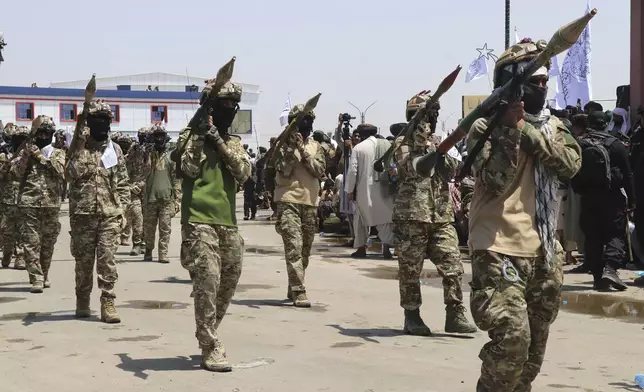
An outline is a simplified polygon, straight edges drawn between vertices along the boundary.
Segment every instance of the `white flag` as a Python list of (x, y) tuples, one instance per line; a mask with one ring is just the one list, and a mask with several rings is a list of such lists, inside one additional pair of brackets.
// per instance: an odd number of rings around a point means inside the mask
[(483, 76), (487, 75), (488, 71), (487, 61), (485, 56), (480, 56), (472, 61), (468, 68), (465, 82), (468, 83), (473, 80), (475, 80)]
[(279, 118), (280, 120), (280, 126), (286, 126), (288, 123), (288, 115), (291, 109), (291, 101), (290, 94), (289, 94), (286, 101), (283, 109), (281, 113)]
[(518, 32), (516, 27), (515, 25), (515, 29), (514, 31), (515, 35), (514, 38), (514, 42), (511, 44), (514, 45), (518, 44), (521, 40), (519, 38)]
[(564, 109), (566, 107), (566, 103), (565, 98), (563, 93), (563, 89), (561, 79), (561, 74), (558, 63), (558, 59), (555, 55), (551, 59), (551, 67), (549, 73), (551, 80), (554, 79), (555, 85), (555, 95), (553, 99), (553, 107), (558, 110)]
[[(592, 100), (591, 81), (591, 24), (589, 23), (575, 44), (567, 52), (561, 71), (562, 92), (564, 96), (566, 105), (575, 106), (579, 98), (583, 106)], [(590, 1), (587, 0), (586, 12), (590, 12)]]

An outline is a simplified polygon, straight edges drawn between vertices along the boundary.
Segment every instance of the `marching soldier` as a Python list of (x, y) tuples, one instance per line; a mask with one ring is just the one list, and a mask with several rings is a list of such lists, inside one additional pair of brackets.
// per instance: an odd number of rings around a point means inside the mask
[(145, 197), (143, 210), (145, 241), (146, 247), (144, 261), (152, 261), (152, 253), (155, 243), (155, 233), (158, 225), (159, 230), (158, 263), (169, 263), (168, 248), (171, 232), (171, 220), (180, 209), (181, 199), (181, 186), (176, 177), (175, 168), (166, 147), (166, 141), (167, 131), (160, 125), (153, 125), (150, 132), (154, 142), (154, 150), (150, 151), (148, 159), (149, 163), (148, 173), (145, 185)]
[(28, 270), (32, 293), (42, 293), (44, 288), (50, 288), (48, 275), (56, 242), (61, 228), (59, 220), (62, 186), (64, 178), (65, 153), (52, 145), (52, 140), (55, 130), (55, 125), (51, 117), (45, 116), (38, 116), (33, 122), (29, 140), (12, 161), (12, 173), (20, 184), (18, 191), (17, 202), (19, 213), (20, 248), (22, 248)]
[[(119, 132), (113, 132), (110, 137), (113, 143), (118, 144), (122, 151), (127, 165), (127, 160), (128, 154), (133, 143), (133, 139), (128, 136)], [(131, 219), (126, 219), (126, 226), (122, 232), (120, 237), (120, 241), (117, 241), (117, 245), (125, 246), (129, 246), (128, 241), (132, 232), (132, 228)], [(126, 217), (127, 218), (127, 210), (126, 212)]]
[[(309, 137), (312, 131), (315, 114), (311, 112), (304, 117), (303, 123), (298, 126), (298, 130), (275, 151), (275, 189), (274, 193), (277, 210), (277, 217), (276, 230), (282, 237), (284, 245), (288, 278), (287, 297), (293, 301), (295, 307), (310, 307), (311, 303), (307, 297), (305, 283), (305, 271), (308, 266), (312, 245), (317, 228), (317, 200), (320, 188), (320, 181), (325, 175), (326, 158), (323, 150), (318, 142)], [(304, 109), (304, 105), (296, 105), (291, 110), (288, 117), (289, 124)]]
[(126, 158), (126, 163), (130, 184), (131, 201), (126, 212), (127, 218), (131, 225), (133, 246), (130, 255), (137, 256), (144, 252), (144, 231), (142, 205), (146, 179), (149, 169), (149, 154), (150, 146), (148, 140), (150, 132), (150, 127), (141, 127), (138, 132), (138, 144), (133, 145)]
[(119, 146), (109, 140), (110, 124), (114, 116), (109, 105), (100, 101), (91, 101), (87, 115), (87, 124), (89, 132), (84, 148), (71, 152), (66, 170), (70, 183), (70, 223), (72, 235), (72, 254), (76, 261), (76, 317), (83, 318), (91, 316), (90, 297), (93, 284), (93, 271), (96, 264), (98, 286), (101, 291), (101, 321), (108, 323), (120, 323), (120, 318), (114, 305), (115, 294), (114, 286), (118, 278), (114, 255), (120, 234), (125, 225), (124, 209), (130, 203), (130, 196), (127, 171), (123, 155)]
[[(481, 375), (478, 381), (477, 392), (528, 392), (543, 363), (550, 325), (556, 319), (561, 301), (564, 253), (556, 238), (558, 178), (568, 179), (574, 176), (581, 166), (580, 148), (561, 121), (554, 117), (545, 106), (549, 65), (538, 69), (524, 86), (522, 101), (512, 104), (501, 118), (500, 126), (492, 130), (491, 137), (474, 159), (472, 166), (476, 181), (471, 203), (469, 245), (472, 256), (471, 309), (477, 325), (488, 333), (490, 341), (483, 346), (479, 355), (482, 361)], [(545, 48), (545, 41), (524, 40), (506, 50), (496, 62), (494, 73), (494, 88), (504, 85)], [(488, 126), (489, 119), (481, 118), (474, 122), (468, 134), (467, 146), (469, 155)]]
[(6, 268), (10, 265), (11, 259), (15, 254), (14, 269), (21, 270), (26, 270), (26, 265), (23, 250), (20, 244), (19, 231), (18, 224), (20, 220), (17, 204), (17, 199), (19, 182), (11, 172), (11, 161), (14, 157), (14, 153), (18, 151), (20, 147), (26, 140), (30, 132), (28, 128), (24, 126), (17, 126), (9, 122), (4, 129), (4, 137), (9, 140), (9, 149), (0, 155), (0, 194), (2, 214), (2, 220), (0, 224), (2, 235), (3, 251), (2, 266)]
[[(443, 170), (431, 178), (425, 178), (418, 174), (413, 162), (416, 157), (422, 156), (436, 148), (430, 139), (434, 132), (440, 106), (435, 102), (435, 107), (430, 111), (428, 121), (421, 121), (418, 129), (414, 130), (414, 137), (397, 149), (394, 159), (397, 167), (398, 181), (398, 192), (394, 201), (393, 221), (395, 226), (394, 233), (399, 251), (399, 283), (401, 306), (404, 310), (404, 332), (412, 335), (429, 336), (433, 334), (421, 318), (419, 310), (422, 302), (419, 280), (426, 254), (435, 265), (443, 280), (444, 300), (446, 307), (445, 331), (456, 333), (473, 333), (477, 328), (466, 320), (461, 286), (463, 271), (456, 230), (452, 224), (454, 217), (448, 182), (455, 175), (458, 162), (451, 157), (446, 157)], [(414, 113), (428, 102), (431, 97), (426, 94), (420, 94), (411, 98), (407, 104), (407, 120), (410, 121)], [(404, 136), (399, 136), (394, 143), (401, 144)]]
[[(203, 93), (214, 102), (213, 115), (210, 122), (194, 129), (186, 128), (179, 137), (180, 168), (182, 176), (182, 201), (181, 212), (182, 234), (181, 263), (189, 272), (192, 279), (196, 322), (196, 337), (202, 350), (202, 368), (216, 372), (227, 372), (233, 370), (226, 358), (225, 350), (217, 332), (235, 291), (242, 270), (243, 240), (238, 231), (235, 213), (236, 194), (238, 186), (244, 183), (251, 173), (250, 161), (241, 144), (241, 138), (228, 134), (228, 130), (236, 114), (242, 93), (241, 86), (228, 81), (218, 92)], [(217, 94), (213, 98), (208, 94)]]

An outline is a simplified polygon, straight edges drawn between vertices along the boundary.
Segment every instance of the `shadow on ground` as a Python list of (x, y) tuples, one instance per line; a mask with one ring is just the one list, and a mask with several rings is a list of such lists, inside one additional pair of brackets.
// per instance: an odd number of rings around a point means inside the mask
[(145, 380), (150, 376), (145, 372), (150, 371), (182, 371), (199, 370), (201, 356), (194, 355), (189, 357), (181, 356), (176, 357), (158, 358), (132, 359), (127, 353), (115, 354), (120, 358), (121, 362), (116, 367), (127, 372), (132, 372), (134, 376)]

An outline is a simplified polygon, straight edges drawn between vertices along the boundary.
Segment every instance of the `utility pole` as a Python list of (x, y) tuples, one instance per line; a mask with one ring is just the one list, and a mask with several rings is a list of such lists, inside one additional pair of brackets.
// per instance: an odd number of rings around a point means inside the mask
[(366, 108), (364, 112), (362, 111), (355, 105), (349, 101), (347, 102), (359, 111), (361, 118), (361, 124), (363, 124), (365, 123), (365, 119), (366, 113), (370, 107), (371, 107), (378, 101), (375, 101)]
[(505, 47), (506, 51), (509, 48), (510, 44), (510, 0), (505, 0)]

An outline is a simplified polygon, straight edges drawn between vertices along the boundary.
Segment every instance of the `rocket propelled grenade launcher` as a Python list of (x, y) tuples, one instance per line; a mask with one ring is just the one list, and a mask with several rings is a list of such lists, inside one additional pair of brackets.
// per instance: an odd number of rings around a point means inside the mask
[(219, 69), (214, 80), (207, 81), (207, 85), (202, 92), (200, 99), (200, 106), (195, 113), (187, 126), (193, 129), (200, 125), (202, 119), (207, 117), (211, 113), (213, 98), (215, 98), (223, 86), (232, 79), (236, 58), (234, 55), (230, 60)]
[(277, 153), (281, 147), (284, 142), (289, 139), (291, 134), (297, 130), (298, 126), (303, 120), (306, 115), (315, 109), (318, 103), (321, 93), (318, 93), (307, 101), (304, 106), (303, 110), (288, 124), (286, 128), (279, 136), (275, 144), (275, 147), (268, 161), (268, 167), (274, 167)]
[[(425, 106), (416, 111), (416, 112), (401, 134), (404, 135), (402, 142), (399, 146), (403, 145), (412, 137), (413, 133), (417, 128), (422, 119), (426, 117), (427, 113), (431, 108), (433, 103), (438, 102), (442, 95), (451, 88), (462, 68), (459, 64), (455, 70), (445, 77), (434, 94), (432, 95), (430, 100), (426, 102)], [(388, 162), (389, 159), (396, 150), (396, 145), (392, 143), (392, 145), (381, 158), (374, 162), (374, 169), (378, 172), (384, 172), (384, 162)]]
[(508, 102), (513, 99), (517, 98), (517, 94), (521, 87), (539, 68), (543, 66), (553, 57), (569, 49), (575, 44), (590, 21), (598, 13), (597, 9), (592, 9), (589, 13), (559, 28), (554, 34), (543, 51), (536, 57), (512, 79), (503, 86), (497, 89), (465, 117), (461, 121), (456, 129), (443, 141), (439, 145), (436, 152), (428, 154), (417, 161), (418, 167), (422, 172), (429, 176), (433, 175), (434, 167), (438, 161), (439, 156), (446, 153), (467, 135), (472, 124), (502, 102)]

